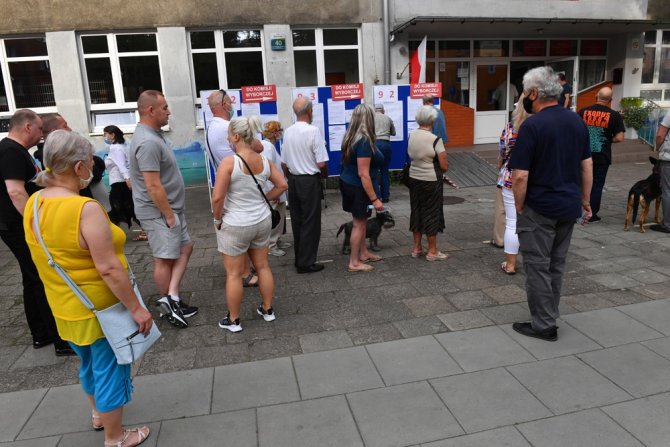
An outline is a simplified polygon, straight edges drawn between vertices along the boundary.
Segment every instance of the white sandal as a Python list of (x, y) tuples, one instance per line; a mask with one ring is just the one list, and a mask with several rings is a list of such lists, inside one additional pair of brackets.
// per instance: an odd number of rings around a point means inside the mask
[[(146, 426), (136, 428), (132, 429), (124, 429), (124, 435), (122, 439), (118, 441), (110, 442), (104, 442), (104, 447), (134, 447), (142, 443), (147, 439), (150, 434), (150, 429)], [(136, 433), (136, 437), (134, 440), (130, 440), (130, 435)]]

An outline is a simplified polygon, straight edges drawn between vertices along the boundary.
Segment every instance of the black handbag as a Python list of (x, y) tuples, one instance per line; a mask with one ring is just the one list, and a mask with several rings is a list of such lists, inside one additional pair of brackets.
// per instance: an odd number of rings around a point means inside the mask
[(239, 154), (234, 154), (241, 159), (251, 176), (270, 209), (271, 212), (272, 226), (273, 229), (277, 227), (281, 220), (281, 216), (279, 212), (275, 209), (272, 206), (265, 195), (260, 185), (257, 181), (252, 171), (246, 162)]

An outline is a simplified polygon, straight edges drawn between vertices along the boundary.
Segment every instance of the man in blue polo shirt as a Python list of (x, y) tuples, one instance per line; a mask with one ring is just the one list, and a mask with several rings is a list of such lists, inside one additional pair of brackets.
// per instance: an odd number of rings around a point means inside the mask
[(575, 221), (582, 215), (585, 222), (591, 217), (590, 196), (592, 184), (592, 164), (588, 131), (584, 123), (578, 115), (562, 107), (558, 102), (562, 89), (557, 76), (550, 67), (538, 67), (527, 72), (523, 79), (525, 96), (523, 105), (526, 111), (534, 114), (522, 124), (508, 167), (513, 170), (513, 189), (517, 214), (517, 232), (527, 275), (526, 286), (528, 303), (532, 322), (513, 323), (513, 329), (523, 335), (549, 341), (557, 340), (556, 320), (559, 316), (559, 304), (563, 272)]

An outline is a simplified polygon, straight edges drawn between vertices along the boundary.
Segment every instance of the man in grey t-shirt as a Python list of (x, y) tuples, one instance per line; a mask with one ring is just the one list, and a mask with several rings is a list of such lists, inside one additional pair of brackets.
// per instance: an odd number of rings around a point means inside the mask
[(141, 93), (137, 101), (140, 121), (137, 125), (129, 150), (129, 162), (135, 213), (147, 235), (154, 259), (154, 279), (161, 296), (158, 301), (161, 316), (177, 327), (188, 327), (186, 318), (195, 315), (198, 311), (197, 307), (187, 305), (179, 296), (179, 287), (187, 266), (193, 247), (188, 231), (184, 212), (185, 192), (184, 183), (174, 154), (165, 140), (161, 127), (167, 125), (170, 113), (165, 97), (160, 91), (148, 90)]

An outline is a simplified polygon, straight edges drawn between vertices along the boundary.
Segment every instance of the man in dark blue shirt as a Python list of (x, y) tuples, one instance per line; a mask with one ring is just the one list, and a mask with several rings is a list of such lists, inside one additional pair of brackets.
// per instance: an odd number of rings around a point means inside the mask
[(588, 130), (579, 116), (562, 107), (558, 102), (562, 89), (557, 76), (550, 67), (538, 67), (526, 73), (523, 80), (525, 94), (524, 107), (527, 112), (535, 114), (522, 123), (508, 166), (513, 170), (513, 189), (517, 214), (517, 232), (527, 275), (526, 286), (528, 303), (532, 322), (513, 323), (513, 329), (524, 335), (550, 341), (557, 340), (556, 320), (559, 316), (559, 307), (562, 278), (575, 220), (583, 214), (586, 221), (591, 217), (590, 196), (592, 181), (592, 165)]

